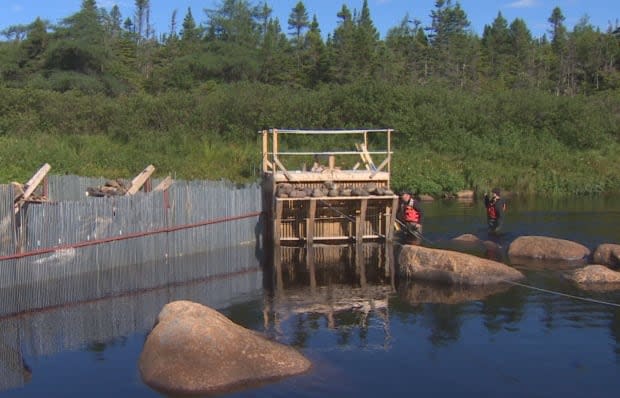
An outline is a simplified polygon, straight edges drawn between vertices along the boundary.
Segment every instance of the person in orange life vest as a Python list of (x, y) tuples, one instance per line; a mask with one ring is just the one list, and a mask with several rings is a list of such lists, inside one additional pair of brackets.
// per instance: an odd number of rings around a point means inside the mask
[(417, 200), (416, 201), (408, 191), (401, 194), (399, 207), (397, 215), (398, 220), (413, 234), (417, 233), (421, 236), (422, 232), (423, 212)]
[(486, 209), (487, 219), (490, 234), (491, 233), (498, 233), (503, 225), (504, 217), (504, 213), (506, 209), (506, 204), (501, 197), (499, 188), (494, 188), (491, 193), (490, 197), (486, 192), (484, 196), (484, 201)]

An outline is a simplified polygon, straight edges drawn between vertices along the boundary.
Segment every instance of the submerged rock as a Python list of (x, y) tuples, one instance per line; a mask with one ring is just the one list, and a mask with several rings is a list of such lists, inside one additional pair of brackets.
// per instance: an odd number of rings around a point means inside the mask
[(541, 236), (521, 236), (514, 240), (510, 245), (508, 249), (508, 254), (510, 258), (529, 258), (547, 260), (557, 260), (576, 261), (583, 260), (590, 255), (590, 250), (586, 247), (578, 243), (567, 240)]
[(158, 322), (147, 338), (139, 360), (139, 368), (142, 379), (149, 386), (159, 391), (176, 394), (203, 394), (223, 392), (235, 389), (244, 388), (304, 372), (311, 368), (311, 363), (293, 348), (269, 340), (257, 333), (237, 325), (218, 312), (203, 305), (187, 301), (177, 301), (165, 305), (158, 317)]
[(524, 279), (524, 275), (519, 271), (504, 264), (496, 261), (481, 258), (473, 255), (446, 250), (428, 248), (420, 246), (405, 246), (401, 249), (398, 259), (400, 275), (407, 278), (452, 284), (479, 285), (491, 284)]
[(450, 286), (434, 284), (427, 282), (418, 282), (409, 283), (400, 290), (400, 297), (411, 305), (431, 303), (450, 304), (457, 304), (467, 302), (482, 300), (496, 294), (506, 292), (511, 286), (507, 284), (499, 284), (472, 286), (465, 285), (455, 286)]
[(592, 261), (597, 264), (607, 265), (608, 266), (615, 269), (620, 268), (620, 245), (616, 244), (600, 244), (595, 250), (592, 257)]
[(580, 285), (580, 287), (590, 290), (602, 290), (606, 291), (611, 290), (620, 290), (620, 272), (614, 271), (603, 265), (597, 264), (593, 264), (564, 274), (564, 277)]

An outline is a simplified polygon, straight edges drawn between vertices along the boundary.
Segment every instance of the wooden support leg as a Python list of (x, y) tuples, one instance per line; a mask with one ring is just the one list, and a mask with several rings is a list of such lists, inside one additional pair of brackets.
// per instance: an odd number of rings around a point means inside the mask
[(312, 246), (314, 238), (315, 223), (317, 200), (312, 198), (309, 203), (309, 207), (306, 222), (306, 234), (307, 242), (308, 246)]
[(356, 244), (361, 244), (362, 243), (365, 230), (366, 217), (367, 209), (368, 199), (361, 199), (360, 206), (360, 210), (359, 215), (355, 218), (357, 219), (356, 232)]

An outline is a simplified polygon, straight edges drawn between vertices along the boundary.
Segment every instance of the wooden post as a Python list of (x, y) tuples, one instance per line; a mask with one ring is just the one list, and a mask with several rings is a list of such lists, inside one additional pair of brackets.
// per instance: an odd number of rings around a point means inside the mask
[(52, 167), (46, 163), (35, 173), (27, 183), (23, 186), (24, 190), (23, 194), (16, 198), (14, 202), (14, 213), (17, 214), (20, 210), (22, 206), (29, 198), (33, 194), (35, 190), (44, 179), (47, 174)]
[(391, 129), (388, 129), (387, 136), (387, 158), (390, 159), (388, 162), (387, 167), (388, 178), (387, 187), (389, 190), (390, 186), (390, 176), (389, 178), (391, 171)]
[(356, 245), (358, 245), (358, 249), (359, 251), (359, 246), (362, 242), (365, 228), (366, 216), (367, 209), (368, 199), (364, 198), (360, 200), (360, 209), (359, 214), (356, 218), (357, 223), (356, 228)]
[(138, 192), (151, 176), (155, 170), (155, 168), (153, 165), (149, 165), (139, 174), (132, 180), (130, 188), (127, 190), (126, 195), (133, 195)]
[(386, 225), (386, 240), (390, 241), (393, 240), (394, 230), (394, 225), (396, 222), (396, 217), (398, 209), (399, 202), (399, 198), (395, 197), (392, 202), (392, 206), (390, 212), (387, 216), (390, 218), (386, 221), (388, 221)]
[(335, 167), (335, 156), (333, 155), (329, 155), (328, 158), (328, 165), (329, 171), (334, 171)]
[(315, 221), (316, 213), (317, 199), (312, 197), (309, 202), (309, 207), (306, 222), (306, 237), (308, 246), (312, 246), (314, 241)]
[(275, 208), (276, 206), (273, 222), (273, 227), (274, 243), (276, 247), (280, 246), (281, 242), (280, 243), (281, 237), (281, 221), (283, 209), (283, 201), (276, 198)]

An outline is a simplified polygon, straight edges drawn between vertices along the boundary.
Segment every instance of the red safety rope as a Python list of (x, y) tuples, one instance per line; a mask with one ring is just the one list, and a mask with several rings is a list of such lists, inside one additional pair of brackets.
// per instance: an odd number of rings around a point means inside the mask
[(196, 223), (161, 228), (149, 231), (133, 233), (100, 239), (79, 242), (72, 244), (60, 245), (47, 248), (9, 255), (0, 256), (0, 261), (16, 259), (50, 253), (61, 250), (80, 248), (84, 247), (137, 238), (163, 233), (167, 233), (204, 226), (260, 216), (262, 212), (253, 212), (237, 216), (217, 218)]

